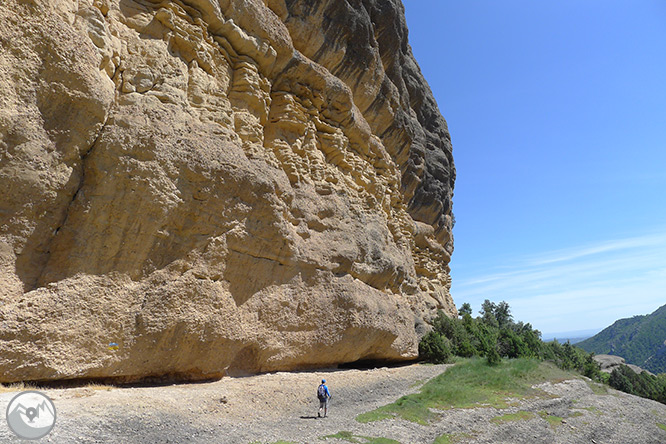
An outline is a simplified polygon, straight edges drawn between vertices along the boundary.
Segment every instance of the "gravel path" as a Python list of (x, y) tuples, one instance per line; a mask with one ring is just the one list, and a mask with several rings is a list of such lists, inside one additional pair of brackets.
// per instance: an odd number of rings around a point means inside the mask
[[(241, 378), (227, 378), (211, 383), (173, 385), (169, 386), (120, 388), (110, 387), (55, 389), (42, 390), (53, 399), (57, 409), (57, 421), (53, 432), (41, 442), (68, 443), (273, 443), (279, 440), (301, 443), (346, 442), (321, 437), (347, 431), (360, 436), (391, 438), (405, 444), (431, 444), (439, 435), (448, 434), (459, 442), (482, 443), (552, 443), (637, 444), (666, 443), (666, 432), (656, 424), (666, 424), (666, 405), (613, 391), (606, 394), (595, 394), (584, 380), (573, 380), (539, 386), (551, 396), (515, 401), (511, 408), (500, 410), (493, 408), (455, 409), (443, 411), (437, 422), (424, 426), (401, 420), (386, 420), (362, 425), (354, 420), (357, 415), (394, 401), (401, 396), (417, 391), (422, 383), (445, 370), (445, 365), (409, 365), (367, 370), (328, 370), (313, 372), (281, 372)], [(332, 394), (329, 417), (318, 419), (316, 415), (318, 404), (315, 393), (321, 377), (325, 378)], [(0, 424), (0, 442), (18, 442), (3, 420)], [(14, 392), (0, 393), (0, 411), (4, 412)], [(525, 411), (525, 419), (509, 420), (502, 415)]]

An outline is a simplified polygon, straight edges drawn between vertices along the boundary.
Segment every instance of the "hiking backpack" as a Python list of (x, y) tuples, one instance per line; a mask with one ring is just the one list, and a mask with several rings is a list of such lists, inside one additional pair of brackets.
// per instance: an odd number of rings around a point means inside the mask
[(324, 384), (322, 384), (318, 387), (317, 394), (317, 395), (320, 400), (325, 399), (326, 399), (326, 390)]

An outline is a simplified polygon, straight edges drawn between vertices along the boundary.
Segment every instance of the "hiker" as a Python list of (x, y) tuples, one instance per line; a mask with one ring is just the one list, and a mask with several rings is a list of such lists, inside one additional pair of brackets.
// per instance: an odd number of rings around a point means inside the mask
[(327, 386), (325, 384), (327, 380), (323, 379), (317, 390), (317, 396), (319, 400), (320, 404), (318, 413), (318, 417), (322, 417), (322, 409), (323, 411), (323, 417), (326, 417), (327, 415), (328, 400), (332, 397)]

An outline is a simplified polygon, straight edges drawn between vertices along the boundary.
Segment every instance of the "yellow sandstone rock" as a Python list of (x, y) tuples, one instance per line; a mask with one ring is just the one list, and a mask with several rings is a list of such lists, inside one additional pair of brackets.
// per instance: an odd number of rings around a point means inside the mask
[(239, 373), (324, 366), (364, 359), (395, 361), (416, 358), (419, 337), (438, 308), (453, 316), (448, 264), (452, 250), (451, 198), (455, 176), (448, 131), (407, 44), (403, 9), (400, 1), (363, 0), (357, 8), (334, 0), (3, 0), (0, 11), (0, 382), (81, 378), (111, 378), (128, 381), (151, 377), (196, 379)]

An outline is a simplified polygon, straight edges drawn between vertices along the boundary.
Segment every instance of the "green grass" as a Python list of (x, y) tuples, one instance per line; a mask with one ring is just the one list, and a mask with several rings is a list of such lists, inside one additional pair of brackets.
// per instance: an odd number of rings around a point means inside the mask
[(656, 425), (661, 429), (665, 431), (666, 431), (666, 425), (661, 423), (657, 423)]
[(534, 418), (535, 416), (533, 413), (525, 411), (519, 411), (515, 413), (503, 415), (492, 418), (490, 421), (496, 424), (504, 424), (506, 423), (527, 420)]
[(437, 437), (433, 443), (434, 444), (452, 444), (456, 442), (451, 439), (453, 439), (453, 435), (449, 434), (444, 434), (444, 435)]
[(587, 385), (588, 385), (593, 392), (594, 394), (601, 395), (606, 395), (609, 393), (608, 388), (606, 385), (591, 381), (592, 380), (586, 380)]
[(424, 384), (427, 381), (424, 379), (420, 379), (415, 381), (410, 385), (410, 388), (415, 388), (420, 386)]
[(344, 440), (351, 443), (370, 444), (400, 444), (399, 442), (391, 439), (380, 437), (370, 437), (359, 435), (353, 435), (353, 433), (348, 431), (341, 431), (335, 434), (324, 436), (319, 439), (325, 440), (330, 438)]
[(362, 423), (397, 417), (424, 425), (434, 418), (435, 414), (430, 409), (468, 408), (480, 406), (490, 406), (498, 408), (505, 408), (509, 406), (507, 398), (520, 398), (536, 396), (548, 396), (545, 392), (530, 388), (536, 383), (574, 378), (573, 374), (560, 370), (552, 364), (529, 359), (504, 360), (499, 365), (491, 367), (483, 359), (472, 359), (460, 362), (424, 384), (419, 393), (405, 396), (390, 404), (357, 416), (356, 420)]
[(452, 434), (445, 434), (435, 439), (434, 444), (454, 444), (461, 443), (468, 440), (473, 438), (474, 436), (470, 434), (466, 433), (454, 433)]
[(585, 410), (586, 410), (599, 416), (603, 415), (603, 412), (597, 408), (593, 406), (589, 407), (585, 407), (579, 408)]
[(563, 418), (558, 416), (553, 415), (549, 415), (546, 411), (542, 411), (538, 413), (542, 418), (548, 422), (551, 427), (551, 428), (555, 428), (560, 425), (562, 424)]
[(352, 432), (346, 431), (341, 431), (333, 435), (327, 435), (320, 438), (325, 440), (329, 438), (340, 439), (345, 440), (349, 442), (356, 443), (360, 442), (354, 438)]
[(395, 418), (396, 414), (391, 407), (393, 404), (384, 406), (369, 412), (363, 413), (357, 416), (356, 420), (361, 423), (366, 423), (378, 421), (387, 419)]

